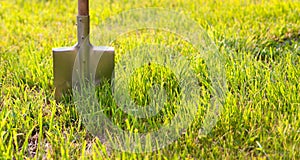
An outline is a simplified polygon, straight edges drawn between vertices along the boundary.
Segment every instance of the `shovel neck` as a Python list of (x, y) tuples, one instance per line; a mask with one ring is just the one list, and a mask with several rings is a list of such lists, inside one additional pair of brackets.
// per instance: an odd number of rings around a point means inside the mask
[(90, 17), (88, 16), (82, 16), (78, 15), (77, 18), (77, 34), (78, 42), (79, 44), (84, 41), (87, 40), (89, 43), (89, 39), (90, 27), (89, 22), (90, 24)]

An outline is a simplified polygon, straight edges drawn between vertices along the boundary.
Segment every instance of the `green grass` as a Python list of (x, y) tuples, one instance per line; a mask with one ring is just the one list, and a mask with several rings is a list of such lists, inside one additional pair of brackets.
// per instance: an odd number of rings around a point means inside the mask
[[(208, 74), (203, 63), (199, 62), (195, 70), (203, 87), (203, 97), (200, 102), (202, 107), (196, 119), (182, 136), (172, 144), (163, 149), (148, 153), (135, 154), (116, 151), (109, 148), (86, 130), (72, 102), (55, 102), (54, 97), (52, 62), (52, 48), (75, 45), (76, 41), (76, 1), (38, 0), (27, 1), (23, 0), (1, 0), (0, 5), (0, 106), (0, 159), (24, 159), (28, 158), (67, 159), (150, 159), (154, 158), (165, 159), (185, 158), (234, 159), (266, 158), (277, 159), (300, 159), (300, 149), (300, 10), (300, 2), (296, 0), (282, 1), (278, 0), (264, 1), (237, 0), (223, 1), (199, 1), (183, 0), (176, 1), (170, 0), (158, 1), (103, 1), (97, 0), (91, 1), (91, 29), (111, 15), (134, 8), (159, 7), (171, 9), (185, 13), (206, 30), (224, 57), (228, 91), (225, 104), (219, 120), (211, 132), (204, 136), (198, 134), (202, 124), (204, 111), (209, 102), (209, 87), (210, 83), (207, 79)], [(106, 110), (112, 120), (124, 129), (142, 131), (146, 126), (150, 129), (160, 128), (160, 123), (166, 122), (168, 118), (164, 119), (158, 118), (146, 121), (140, 121), (120, 112), (115, 105)], [(138, 45), (139, 41), (132, 43), (131, 39), (147, 41), (147, 36), (134, 37), (134, 33), (127, 36), (122, 36), (112, 44), (119, 56), (125, 51)], [(157, 40), (172, 47), (181, 46), (176, 48), (185, 54), (194, 51), (184, 42), (171, 37), (168, 41), (163, 41), (158, 33)], [(146, 103), (145, 90), (138, 90), (140, 83), (132, 84), (133, 94), (139, 103)], [(171, 108), (163, 113), (173, 117)], [(108, 98), (108, 102), (102, 102), (109, 105), (112, 98)], [(147, 72), (141, 70), (137, 72)]]

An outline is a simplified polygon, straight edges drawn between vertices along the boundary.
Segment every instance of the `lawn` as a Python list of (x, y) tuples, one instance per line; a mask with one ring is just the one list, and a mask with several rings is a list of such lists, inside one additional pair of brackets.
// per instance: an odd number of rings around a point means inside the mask
[[(91, 32), (96, 32), (95, 28), (108, 18), (121, 12), (136, 8), (157, 7), (175, 11), (184, 14), (201, 26), (215, 44), (219, 53), (223, 58), (227, 89), (223, 108), (218, 120), (209, 133), (205, 134), (198, 133), (202, 127), (205, 113), (210, 103), (211, 91), (211, 83), (205, 61), (193, 61), (194, 69), (202, 89), (197, 116), (177, 140), (166, 146), (152, 152), (138, 153), (122, 152), (111, 148), (87, 130), (77, 109), (72, 100), (56, 101), (54, 97), (55, 89), (53, 82), (52, 48), (72, 46), (76, 43), (76, 26), (77, 2), (69, 0), (62, 1), (52, 0), (0, 0), (0, 104), (0, 159), (25, 159), (29, 158), (44, 159), (249, 159), (253, 158), (264, 159), (300, 159), (300, 1), (296, 0), (230, 0), (226, 1), (220, 0), (176, 0), (127, 1), (112, 0), (108, 1), (90, 0)], [(141, 30), (137, 33), (128, 33), (120, 36), (109, 44), (102, 44), (114, 46), (116, 53), (116, 63), (119, 63), (126, 52), (143, 43), (153, 43), (165, 45), (187, 56), (197, 52), (190, 44), (171, 33), (166, 33), (162, 31)], [(113, 102), (113, 97), (107, 92), (106, 88), (102, 88), (97, 91), (101, 104), (106, 104), (105, 113), (121, 128), (130, 132), (154, 130), (158, 129), (169, 121), (180, 107), (170, 102), (158, 116), (144, 121), (121, 112)], [(148, 102), (146, 91), (149, 84), (142, 75), (166, 78), (172, 85), (168, 86), (169, 96), (177, 90), (178, 84), (173, 82), (172, 74), (168, 69), (158, 71), (162, 75), (153, 75), (147, 72), (160, 66), (150, 65), (150, 69), (145, 67), (135, 71), (131, 80), (131, 96), (139, 104), (143, 105)], [(163, 81), (156, 77), (156, 82)]]

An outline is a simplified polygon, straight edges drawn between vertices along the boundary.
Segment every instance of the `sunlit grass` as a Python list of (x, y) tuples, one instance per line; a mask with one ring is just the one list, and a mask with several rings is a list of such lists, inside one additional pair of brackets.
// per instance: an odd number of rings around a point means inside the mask
[[(300, 24), (299, 26), (300, 5), (299, 1), (281, 1), (277, 0), (267, 1), (181, 1), (104, 1), (96, 0), (91, 2), (91, 30), (107, 17), (132, 8), (159, 7), (173, 9), (187, 14), (206, 30), (218, 47), (219, 51), (225, 58), (225, 65), (228, 90), (224, 107), (217, 125), (206, 136), (199, 134), (203, 120), (203, 116), (210, 100), (210, 85), (206, 65), (201, 59), (193, 63), (193, 67), (201, 87), (202, 97), (199, 101), (200, 107), (195, 120), (180, 138), (166, 148), (150, 153), (137, 154), (125, 153), (112, 150), (87, 131), (72, 101), (55, 102), (54, 93), (51, 49), (56, 47), (71, 46), (76, 43), (76, 1), (36, 0), (29, 1), (21, 0), (1, 0), (0, 5), (0, 101), (0, 159), (7, 159), (43, 158), (52, 159), (100, 159), (112, 159), (179, 158), (195, 158), (242, 159), (246, 158), (299, 159), (300, 151), (300, 84)], [(158, 129), (161, 125), (168, 122), (168, 116), (173, 117), (172, 108), (162, 112), (163, 118), (140, 120), (122, 113), (112, 102), (113, 98), (104, 92), (98, 91), (99, 96), (108, 96), (100, 102), (107, 105), (106, 112), (112, 121), (124, 129), (131, 131), (137, 130), (142, 131)], [(152, 33), (141, 32), (140, 36), (129, 34), (119, 38), (111, 44), (115, 47), (117, 55), (116, 60), (122, 58), (121, 54), (154, 37)], [(184, 41), (171, 35), (168, 40), (164, 40), (165, 33), (156, 33), (156, 42), (166, 44), (175, 51), (186, 55), (197, 52)], [(132, 97), (136, 98), (137, 103), (146, 103), (147, 95), (143, 89), (141, 83), (132, 83)], [(138, 71), (130, 78), (144, 80), (141, 73), (147, 71), (147, 67)], [(169, 87), (165, 87), (171, 90), (176, 94), (176, 89)], [(169, 73), (167, 69), (157, 72)]]

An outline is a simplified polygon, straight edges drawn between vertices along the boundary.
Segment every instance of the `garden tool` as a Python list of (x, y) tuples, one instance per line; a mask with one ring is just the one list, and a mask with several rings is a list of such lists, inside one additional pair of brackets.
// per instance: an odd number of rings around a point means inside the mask
[[(60, 100), (66, 93), (69, 94), (71, 93), (72, 85), (72, 77), (74, 65), (77, 56), (79, 63), (81, 71), (84, 72), (84, 77), (88, 78), (90, 71), (92, 67), (97, 67), (94, 79), (97, 85), (101, 85), (102, 80), (111, 80), (112, 75), (114, 67), (114, 49), (111, 47), (96, 47), (92, 45), (89, 40), (90, 27), (89, 6), (89, 0), (78, 0), (77, 30), (77, 37), (78, 41), (76, 45), (72, 47), (54, 48), (53, 51), (53, 58), (54, 80), (54, 85), (56, 89), (55, 94), (55, 99)], [(100, 60), (95, 60), (95, 57), (100, 57)]]

